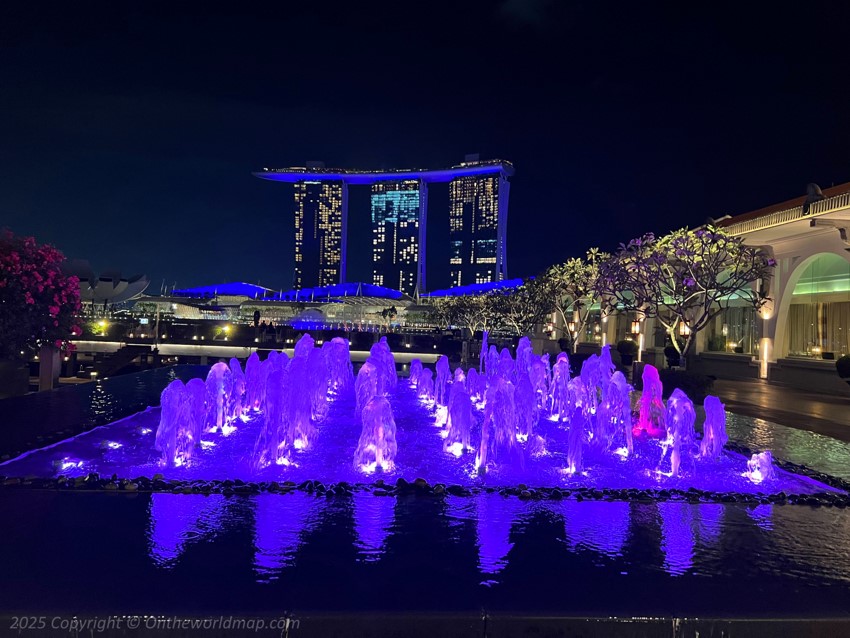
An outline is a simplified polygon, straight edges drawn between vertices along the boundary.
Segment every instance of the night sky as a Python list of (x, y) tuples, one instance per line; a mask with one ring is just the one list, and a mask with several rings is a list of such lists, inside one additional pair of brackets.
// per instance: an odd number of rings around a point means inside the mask
[[(514, 162), (508, 229), (508, 275), (524, 276), (597, 245), (607, 249), (648, 230), (659, 232), (757, 208), (804, 194), (810, 180), (824, 187), (850, 180), (850, 91), (848, 85), (847, 5), (808, 3), (785, 9), (781, 3), (671, 3), (520, 0), (396, 2), (314, 2), (214, 3), (166, 2), (4, 2), (0, 8), (0, 225), (57, 245), (69, 257), (89, 259), (95, 269), (148, 274), (157, 292), (163, 280), (178, 287), (238, 280), (285, 288), (291, 283), (293, 247), (291, 187), (255, 179), (250, 171), (323, 159), (328, 166), (355, 168), (442, 167), (458, 163), (467, 152)], [(349, 280), (369, 280), (368, 189), (352, 196), (349, 239)], [(447, 191), (432, 187), (429, 216), (429, 288), (446, 284), (439, 251), (447, 236)]]

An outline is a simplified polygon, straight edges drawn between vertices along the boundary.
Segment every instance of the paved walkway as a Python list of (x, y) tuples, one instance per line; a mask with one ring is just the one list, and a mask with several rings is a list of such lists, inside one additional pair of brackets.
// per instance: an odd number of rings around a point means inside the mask
[(774, 422), (791, 427), (814, 432), (845, 441), (850, 442), (850, 398), (841, 396), (822, 394), (776, 385), (771, 385), (764, 381), (747, 381), (717, 380), (714, 384), (714, 394), (719, 396), (729, 411)]

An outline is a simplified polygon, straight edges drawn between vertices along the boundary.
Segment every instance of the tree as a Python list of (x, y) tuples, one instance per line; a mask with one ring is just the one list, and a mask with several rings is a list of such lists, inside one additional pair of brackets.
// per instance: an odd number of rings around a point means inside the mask
[(72, 348), (69, 339), (82, 333), (78, 317), (80, 306), (79, 281), (77, 277), (64, 275), (60, 268), (65, 259), (61, 252), (49, 245), (38, 245), (33, 237), (17, 237), (7, 230), (0, 233), (0, 358), (18, 358), (22, 353), (48, 345), (64, 350)]
[(437, 299), (433, 303), (432, 309), (429, 315), (429, 319), (441, 327), (457, 326), (467, 328), (471, 331), (488, 330), (492, 328), (497, 318), (493, 293), (477, 295), (449, 296)]
[[(767, 286), (752, 286), (757, 281), (765, 282), (771, 275), (776, 262), (760, 248), (745, 245), (742, 238), (733, 236), (723, 229), (709, 227), (696, 230), (680, 229), (660, 238), (648, 233), (621, 246), (613, 258), (601, 264), (600, 291), (607, 307), (635, 311), (644, 317), (655, 318), (665, 329), (673, 345), (680, 354), (689, 354), (696, 334), (707, 326), (712, 319), (728, 307), (733, 300), (746, 302), (757, 310), (768, 300), (764, 291)], [(683, 343), (677, 338), (676, 330), (683, 321), (689, 330)]]
[[(547, 270), (543, 277), (551, 295), (553, 311), (562, 319), (563, 331), (574, 353), (578, 343), (576, 336), (584, 332), (590, 315), (592, 306), (601, 300), (600, 264), (612, 258), (610, 254), (600, 251), (597, 247), (587, 251), (586, 258), (573, 258), (561, 264), (554, 265)], [(566, 328), (571, 322), (575, 322), (575, 328), (572, 332)]]
[(553, 302), (549, 286), (545, 277), (526, 279), (520, 286), (509, 290), (494, 292), (488, 295), (492, 300), (498, 319), (505, 328), (509, 329), (518, 335), (524, 335), (530, 332), (534, 325), (543, 322), (548, 314), (552, 312)]
[(388, 328), (391, 322), (397, 315), (397, 309), (393, 306), (385, 308), (381, 311), (381, 316), (385, 321)]

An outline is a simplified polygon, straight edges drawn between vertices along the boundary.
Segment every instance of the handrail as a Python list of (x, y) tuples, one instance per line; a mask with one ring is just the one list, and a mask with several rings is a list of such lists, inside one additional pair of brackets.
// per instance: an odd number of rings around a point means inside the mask
[(731, 234), (740, 235), (777, 226), (802, 219), (812, 218), (844, 209), (850, 208), (850, 191), (839, 195), (812, 203), (809, 208), (808, 213), (804, 216), (802, 205), (768, 214), (760, 217), (731, 224), (724, 228)]

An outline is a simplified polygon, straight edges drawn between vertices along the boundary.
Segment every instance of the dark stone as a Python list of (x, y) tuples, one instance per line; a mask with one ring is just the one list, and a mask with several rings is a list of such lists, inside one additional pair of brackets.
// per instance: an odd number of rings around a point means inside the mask
[(382, 489), (377, 489), (373, 490), (373, 495), (378, 496), (388, 496), (389, 494), (388, 490)]

